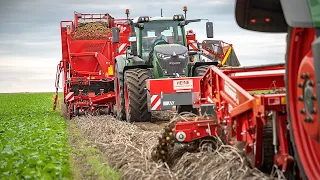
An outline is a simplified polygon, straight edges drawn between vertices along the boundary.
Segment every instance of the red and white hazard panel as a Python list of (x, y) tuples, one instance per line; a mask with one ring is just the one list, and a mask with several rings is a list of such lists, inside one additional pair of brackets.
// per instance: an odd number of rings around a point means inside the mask
[(189, 40), (188, 43), (190, 52), (191, 51), (198, 51), (197, 42), (193, 40)]
[(161, 100), (160, 95), (151, 95), (151, 110), (154, 110), (152, 111), (157, 110), (161, 110)]
[(66, 101), (73, 101), (74, 99), (74, 92), (69, 92), (66, 96)]
[(127, 44), (125, 43), (121, 43), (123, 44), (119, 44), (118, 49), (119, 54), (124, 54), (126, 50)]

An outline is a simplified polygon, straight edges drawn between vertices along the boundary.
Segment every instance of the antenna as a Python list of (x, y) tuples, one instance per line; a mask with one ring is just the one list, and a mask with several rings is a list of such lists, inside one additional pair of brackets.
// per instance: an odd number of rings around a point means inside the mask
[(162, 11), (162, 7), (161, 10), (161, 17), (163, 17)]

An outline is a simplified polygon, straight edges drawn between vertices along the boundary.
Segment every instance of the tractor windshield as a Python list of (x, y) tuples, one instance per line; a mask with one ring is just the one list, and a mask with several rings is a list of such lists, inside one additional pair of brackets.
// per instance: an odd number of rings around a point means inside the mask
[(155, 41), (164, 40), (162, 41), (168, 44), (177, 44), (184, 45), (184, 43), (182, 31), (181, 27), (178, 25), (179, 23), (178, 21), (162, 20), (158, 20), (154, 21), (151, 21), (144, 24), (144, 28), (142, 32), (142, 52), (143, 54), (148, 56), (152, 49), (155, 44)]

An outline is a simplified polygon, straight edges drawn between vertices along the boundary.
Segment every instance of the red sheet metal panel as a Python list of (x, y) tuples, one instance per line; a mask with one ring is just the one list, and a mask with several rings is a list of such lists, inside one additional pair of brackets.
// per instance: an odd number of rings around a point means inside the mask
[(150, 94), (159, 94), (163, 93), (168, 94), (180, 92), (199, 92), (200, 90), (200, 81), (201, 77), (188, 77), (184, 78), (176, 78), (156, 79), (150, 79), (146, 80), (147, 86), (150, 92)]

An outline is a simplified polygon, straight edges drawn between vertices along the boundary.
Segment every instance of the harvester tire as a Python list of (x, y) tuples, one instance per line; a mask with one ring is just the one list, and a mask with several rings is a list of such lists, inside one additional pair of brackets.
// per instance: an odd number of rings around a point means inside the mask
[(146, 79), (148, 79), (149, 78), (147, 69), (130, 69), (125, 72), (124, 82), (125, 82), (124, 86), (125, 90), (125, 96), (126, 120), (129, 122), (143, 122), (150, 121), (151, 119), (151, 112), (148, 111), (147, 94), (147, 90), (145, 89), (146, 85)]
[(269, 174), (273, 171), (272, 170), (274, 163), (274, 155), (273, 136), (273, 127), (267, 124), (268, 125), (265, 125), (263, 129), (262, 144), (262, 152), (263, 150), (262, 157), (262, 163), (260, 168), (259, 169), (263, 172)]
[[(125, 105), (124, 87), (123, 74), (122, 72), (118, 70), (118, 66), (116, 65), (115, 71), (116, 77), (116, 79), (114, 83), (114, 87), (116, 95), (116, 107), (117, 105), (116, 111), (116, 115), (119, 120), (126, 120)], [(117, 87), (118, 85), (119, 82), (119, 87)], [(120, 107), (120, 108), (118, 107), (119, 105)], [(118, 91), (119, 89), (119, 93)]]

